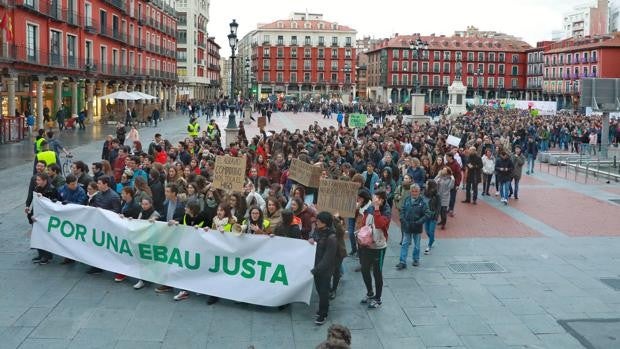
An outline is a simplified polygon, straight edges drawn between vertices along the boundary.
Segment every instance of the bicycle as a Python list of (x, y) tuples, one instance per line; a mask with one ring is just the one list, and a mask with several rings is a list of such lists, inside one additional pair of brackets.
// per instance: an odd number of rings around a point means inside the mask
[(71, 173), (71, 167), (73, 163), (72, 158), (73, 158), (73, 154), (69, 153), (67, 154), (66, 154), (64, 159), (62, 163), (62, 172), (64, 176), (66, 176)]

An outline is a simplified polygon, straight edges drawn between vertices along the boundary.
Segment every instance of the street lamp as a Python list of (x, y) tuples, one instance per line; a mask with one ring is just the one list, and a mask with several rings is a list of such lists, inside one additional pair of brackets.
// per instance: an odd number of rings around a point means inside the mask
[(230, 93), (229, 98), (233, 101), (229, 101), (229, 106), (230, 110), (229, 119), (227, 126), (228, 129), (233, 129), (237, 128), (234, 112), (235, 107), (234, 98), (234, 92), (235, 90), (234, 85), (235, 79), (234, 74), (235, 70), (234, 66), (235, 62), (235, 51), (238, 43), (237, 34), (238, 24), (234, 18), (233, 20), (229, 25), (230, 29), (230, 33), (228, 35), (229, 44), (231, 49), (231, 71), (230, 76), (231, 80), (230, 85)]
[(419, 37), (415, 40), (410, 41), (410, 49), (415, 51), (428, 50), (428, 42), (421, 40), (421, 38)]
[(250, 83), (250, 77), (249, 79), (250, 71), (250, 61), (249, 57), (246, 57), (245, 60), (246, 81), (246, 87), (245, 91), (246, 99), (250, 97), (249, 87)]

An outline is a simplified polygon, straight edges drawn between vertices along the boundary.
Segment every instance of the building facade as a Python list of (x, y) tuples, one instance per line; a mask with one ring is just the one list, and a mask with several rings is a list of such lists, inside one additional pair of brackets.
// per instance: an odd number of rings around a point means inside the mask
[[(327, 98), (340, 98), (345, 102), (349, 102), (356, 93), (356, 70), (354, 65), (356, 56), (356, 31), (349, 27), (333, 22), (324, 21), (323, 14), (293, 13), (289, 19), (281, 20), (259, 26), (240, 41), (249, 43), (251, 72), (257, 81), (257, 93), (259, 98), (266, 98), (274, 95), (298, 98), (320, 97)], [(241, 68), (245, 63), (244, 50), (240, 50), (236, 64)]]
[[(367, 93), (370, 100), (383, 102), (402, 103), (408, 102), (411, 94), (417, 91), (426, 94), (426, 103), (446, 103), (448, 95), (447, 90), (456, 77), (457, 61), (461, 65), (462, 81), (468, 87), (467, 98), (479, 97), (486, 98), (523, 98), (526, 90), (525, 72), (527, 68), (527, 50), (531, 48), (528, 44), (516, 38), (501, 34), (496, 37), (487, 33), (486, 36), (471, 33), (466, 36), (456, 35), (448, 37), (444, 36), (397, 35), (389, 39), (385, 39), (368, 51), (368, 84)], [(414, 50), (410, 44), (419, 38), (428, 44), (428, 49)]]
[(177, 26), (177, 56), (178, 64), (177, 71), (181, 88), (180, 97), (184, 100), (202, 100), (214, 98), (218, 94), (219, 84), (219, 45), (215, 44), (214, 38), (208, 38), (207, 27), (209, 19), (210, 0), (176, 0), (176, 8), (178, 21)]
[(576, 6), (571, 10), (564, 14), (562, 31), (564, 32), (563, 39), (574, 37), (579, 37), (605, 35), (609, 32), (609, 16), (610, 14), (608, 0), (597, 0)]
[(620, 78), (620, 32), (613, 35), (568, 39), (558, 42), (551, 43), (544, 47), (543, 96), (545, 100), (558, 100), (558, 108), (573, 108), (578, 102), (580, 91), (580, 78)]
[(544, 60), (544, 48), (553, 42), (551, 41), (537, 42), (537, 46), (526, 51), (527, 52), (526, 91), (526, 100), (542, 100), (543, 98), (542, 90), (543, 84)]
[(2, 116), (13, 116), (17, 113), (33, 112), (37, 119), (37, 126), (42, 128), (44, 118), (53, 117), (60, 108), (65, 108), (74, 116), (81, 110), (87, 110), (87, 121), (102, 120), (127, 107), (127, 102), (118, 105), (117, 101), (98, 98), (118, 90), (137, 90), (159, 97), (152, 102), (174, 107), (176, 95), (176, 19), (172, 0), (94, 0), (86, 2), (67, 0), (47, 1), (31, 0), (0, 1), (0, 6), (11, 24), (3, 29), (0, 60), (2, 72)]

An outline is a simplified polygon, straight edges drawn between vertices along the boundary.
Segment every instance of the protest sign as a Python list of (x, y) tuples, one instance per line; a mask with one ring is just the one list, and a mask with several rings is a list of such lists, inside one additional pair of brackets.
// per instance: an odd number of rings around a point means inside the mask
[(246, 159), (242, 157), (222, 156), (217, 156), (214, 167), (214, 175), (213, 186), (218, 189), (222, 189), (231, 191), (242, 192), (245, 179)]
[(357, 195), (359, 188), (359, 184), (355, 182), (335, 180), (325, 179), (321, 179), (320, 182), (317, 206), (320, 211), (327, 211), (331, 213), (338, 213), (342, 217), (350, 218), (355, 217), (356, 203)]
[(451, 135), (449, 135), (447, 139), (447, 144), (450, 145), (457, 147), (460, 145), (461, 140), (462, 139)]
[(314, 188), (319, 188), (319, 181), (322, 171), (321, 167), (311, 165), (300, 160), (296, 158), (293, 158), (289, 170), (289, 178), (296, 181), (302, 185)]
[(265, 306), (276, 306), (297, 302), (309, 303), (313, 284), (313, 277), (310, 271), (314, 265), (315, 247), (302, 240), (246, 234), (221, 233), (213, 230), (206, 231), (192, 227), (177, 225), (170, 226), (166, 223), (123, 219), (113, 212), (97, 208), (79, 205), (54, 203), (44, 197), (34, 197), (34, 222), (30, 247), (37, 248), (99, 268), (139, 279), (194, 292)]
[(265, 116), (259, 116), (257, 120), (257, 124), (258, 128), (265, 127), (267, 124), (267, 117)]
[(352, 113), (349, 115), (349, 119), (348, 123), (349, 127), (362, 128), (366, 126), (367, 122), (367, 115), (365, 114), (356, 113)]

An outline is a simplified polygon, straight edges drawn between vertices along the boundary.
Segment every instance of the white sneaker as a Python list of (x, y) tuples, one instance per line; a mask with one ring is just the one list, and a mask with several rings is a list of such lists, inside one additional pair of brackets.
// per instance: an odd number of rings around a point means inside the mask
[(430, 254), (430, 250), (432, 250), (428, 247), (427, 247), (424, 252), (425, 255), (429, 255)]
[(176, 301), (178, 301), (183, 300), (188, 298), (189, 297), (189, 293), (186, 291), (180, 291), (180, 292), (172, 298)]
[(499, 192), (495, 192), (495, 196), (499, 196)]
[(143, 280), (139, 280), (136, 284), (133, 285), (133, 288), (136, 290), (138, 290), (144, 287), (145, 286), (145, 282)]

